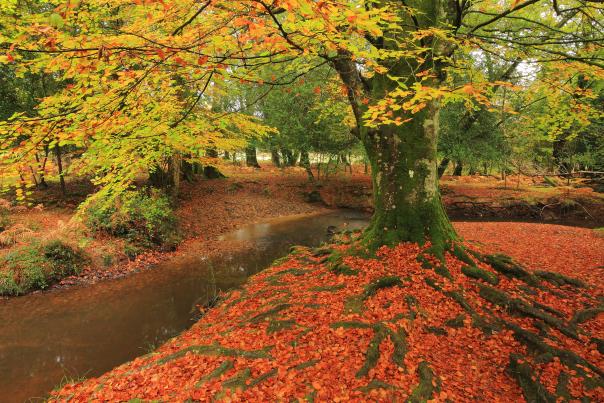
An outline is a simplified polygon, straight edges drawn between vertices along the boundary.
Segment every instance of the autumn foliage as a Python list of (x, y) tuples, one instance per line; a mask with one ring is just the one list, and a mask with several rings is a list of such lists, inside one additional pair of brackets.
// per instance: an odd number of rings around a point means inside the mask
[[(602, 283), (592, 283), (543, 270), (530, 271), (501, 255), (448, 253), (443, 262), (429, 254), (427, 249), (408, 243), (382, 249), (372, 258), (358, 256), (348, 234), (337, 244), (315, 249), (294, 248), (290, 255), (254, 277), (244, 289), (230, 293), (218, 308), (210, 310), (194, 327), (151, 354), (124, 365), (103, 376), (75, 385), (68, 385), (53, 395), (52, 400), (89, 401), (125, 401), (130, 399), (264, 401), (298, 399), (325, 401), (523, 401), (567, 401), (584, 398), (596, 401), (603, 397), (602, 314)], [(578, 254), (562, 263), (574, 264), (582, 277), (600, 263), (587, 244), (585, 257)], [(484, 232), (478, 224), (468, 224), (460, 231), (471, 238)], [(533, 245), (540, 246), (547, 239), (537, 236)], [(518, 235), (527, 230), (507, 226)], [(591, 242), (597, 244), (600, 240), (592, 236)]]

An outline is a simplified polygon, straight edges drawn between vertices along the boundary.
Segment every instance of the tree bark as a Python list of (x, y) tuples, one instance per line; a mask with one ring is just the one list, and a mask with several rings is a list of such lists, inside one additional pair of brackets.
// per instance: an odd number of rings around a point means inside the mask
[(183, 162), (181, 154), (176, 151), (171, 157), (170, 162), (172, 177), (172, 183), (171, 194), (174, 200), (178, 197), (180, 191), (181, 173), (182, 164)]
[(453, 174), (455, 176), (462, 176), (463, 170), (463, 164), (461, 161), (457, 161), (456, 164)]
[(438, 178), (441, 179), (449, 165), (450, 161), (450, 159), (446, 157), (442, 159), (438, 167)]
[(274, 166), (280, 168), (281, 166), (281, 162), (279, 153), (277, 149), (271, 149), (271, 159)]
[(375, 211), (370, 224), (365, 234), (365, 239), (372, 249), (384, 245), (392, 245), (407, 241), (424, 244), (427, 240), (431, 242), (436, 252), (444, 250), (450, 241), (457, 238), (455, 232), (444, 210), (439, 193), (437, 165), (438, 105), (434, 102), (425, 110), (413, 116), (413, 120), (399, 127), (384, 126), (379, 128), (370, 141), (365, 141), (371, 166), (374, 194), (374, 205)]
[(61, 147), (57, 144), (55, 147), (56, 157), (60, 183), (61, 192), (64, 197), (67, 195), (63, 169), (62, 158)]
[[(332, 64), (347, 89), (348, 97), (357, 125), (355, 133), (364, 146), (370, 161), (373, 185), (374, 211), (370, 224), (363, 236), (363, 241), (369, 250), (374, 250), (383, 245), (394, 245), (401, 242), (431, 243), (433, 253), (439, 256), (457, 240), (457, 236), (446, 214), (441, 200), (438, 186), (437, 151), (439, 107), (438, 100), (427, 101), (421, 110), (411, 113), (402, 109), (390, 111), (389, 117), (393, 120), (399, 117), (403, 123), (399, 126), (382, 124), (375, 127), (367, 127), (363, 117), (368, 108), (366, 100), (383, 99), (400, 85), (387, 76), (399, 77), (409, 89), (416, 81), (415, 72), (430, 69), (434, 77), (424, 81), (421, 85), (437, 87), (445, 78), (443, 61), (451, 55), (455, 47), (445, 40), (425, 38), (418, 44), (431, 50), (426, 53), (426, 59), (408, 58), (384, 61), (389, 75), (376, 73), (370, 78), (364, 77), (347, 50), (340, 49)], [(404, 9), (404, 4), (400, 4), (401, 14), (410, 25), (422, 28), (442, 27), (451, 23), (455, 17), (455, 7), (451, 4), (439, 1), (412, 2), (419, 12), (411, 17)], [(382, 37), (373, 40), (375, 47), (399, 50), (399, 32), (386, 30)]]
[(300, 152), (300, 166), (304, 167), (308, 176), (308, 180), (313, 183), (315, 180), (311, 167), (308, 151), (304, 150)]
[(256, 148), (252, 146), (245, 148), (246, 156), (246, 164), (248, 167), (259, 168), (261, 167), (258, 163), (257, 159)]
[(289, 149), (285, 148), (282, 148), (281, 151), (283, 158), (283, 165), (288, 166), (295, 166), (296, 162), (296, 159), (293, 152)]

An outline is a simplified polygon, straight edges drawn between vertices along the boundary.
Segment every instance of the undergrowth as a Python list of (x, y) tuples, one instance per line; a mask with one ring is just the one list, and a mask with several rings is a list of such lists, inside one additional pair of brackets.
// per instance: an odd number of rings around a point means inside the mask
[(131, 259), (139, 254), (146, 248), (158, 248), (162, 250), (173, 250), (180, 240), (177, 228), (177, 220), (172, 208), (169, 198), (158, 190), (127, 191), (114, 203), (108, 206), (99, 202), (88, 207), (84, 212), (84, 222), (88, 228), (97, 233), (104, 233), (127, 240), (128, 242), (125, 252)]
[(33, 242), (11, 251), (0, 259), (0, 296), (11, 296), (22, 295), (34, 290), (44, 289), (68, 276), (78, 274), (86, 263), (87, 259), (82, 251), (67, 244), (60, 240), (53, 240), (42, 243)]

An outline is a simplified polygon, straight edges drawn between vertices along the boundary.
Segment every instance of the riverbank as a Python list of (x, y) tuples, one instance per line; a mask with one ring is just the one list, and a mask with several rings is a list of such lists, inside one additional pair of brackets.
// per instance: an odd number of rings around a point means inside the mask
[(75, 248), (81, 249), (87, 258), (87, 264), (79, 273), (65, 277), (45, 290), (62, 289), (76, 285), (93, 284), (99, 281), (118, 278), (146, 269), (163, 261), (192, 253), (211, 258), (246, 247), (242, 242), (220, 240), (220, 237), (236, 228), (273, 218), (296, 215), (308, 216), (329, 211), (324, 205), (317, 203), (308, 203), (305, 198), (304, 185), (296, 181), (292, 182), (289, 175), (258, 181), (255, 176), (248, 178), (246, 169), (237, 169), (230, 178), (222, 180), (198, 180), (184, 185), (179, 197), (176, 215), (182, 240), (174, 251), (147, 250), (134, 256), (129, 255), (126, 240), (102, 234), (93, 234), (79, 223), (72, 220), (76, 204), (62, 205), (46, 208), (40, 205), (30, 208), (18, 206), (10, 209), (10, 220), (12, 225), (6, 232), (18, 230), (18, 235), (14, 241), (0, 248), (0, 258), (25, 245), (57, 239)]
[[(200, 255), (215, 256), (246, 245), (220, 240), (222, 235), (240, 226), (272, 218), (298, 214), (315, 214), (324, 212), (331, 208), (348, 208), (371, 212), (371, 179), (356, 166), (351, 174), (338, 174), (314, 184), (309, 183), (305, 172), (300, 168), (277, 169), (269, 165), (259, 170), (245, 167), (227, 166), (223, 169), (229, 178), (218, 180), (198, 180), (184, 184), (175, 213), (178, 219), (182, 241), (174, 251), (138, 251), (134, 255), (125, 240), (101, 234), (95, 234), (72, 219), (77, 205), (90, 190), (80, 182), (71, 183), (72, 197), (63, 199), (53, 193), (57, 189), (34, 193), (34, 207), (11, 207), (8, 220), (12, 225), (0, 234), (0, 257), (32, 242), (45, 242), (58, 240), (76, 249), (82, 249), (87, 259), (84, 268), (76, 274), (65, 277), (48, 288), (54, 289), (94, 283), (103, 280), (122, 277), (146, 269), (160, 262), (194, 251)], [(604, 225), (604, 196), (588, 187), (552, 187), (537, 178), (513, 178), (503, 181), (493, 177), (472, 176), (468, 177), (445, 177), (442, 182), (443, 201), (451, 218), (459, 220), (522, 220), (565, 223), (584, 226), (597, 227)], [(10, 241), (2, 244), (4, 237)]]
[[(350, 253), (349, 241), (317, 249), (299, 248), (250, 280), (242, 289), (232, 292), (194, 326), (150, 354), (123, 365), (98, 378), (67, 385), (52, 395), (52, 400), (198, 400), (261, 401), (293, 399), (327, 401), (405, 400), (414, 401), (554, 401), (586, 398), (596, 402), (603, 393), (604, 316), (601, 309), (604, 240), (589, 229), (537, 224), (499, 223), (457, 223), (456, 227), (468, 241), (467, 246), (482, 253), (470, 257), (448, 255), (443, 265), (411, 243), (382, 249), (376, 258), (362, 258)], [(526, 269), (508, 261), (490, 257), (493, 252), (506, 253), (526, 265)]]

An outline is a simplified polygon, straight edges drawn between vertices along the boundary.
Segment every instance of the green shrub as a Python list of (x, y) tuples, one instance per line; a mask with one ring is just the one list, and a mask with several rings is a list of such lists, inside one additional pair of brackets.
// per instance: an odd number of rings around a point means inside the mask
[(161, 247), (168, 249), (175, 247), (179, 241), (176, 218), (172, 210), (169, 199), (159, 191), (153, 190), (148, 193), (144, 191), (130, 191), (123, 194), (114, 206), (105, 206), (101, 204), (92, 205), (85, 212), (85, 222), (88, 228), (96, 232), (102, 232), (128, 240), (132, 244), (148, 248)]
[(7, 229), (11, 224), (11, 222), (9, 214), (9, 210), (2, 205), (0, 205), (0, 232), (1, 232)]
[(58, 240), (54, 240), (46, 244), (42, 247), (44, 258), (48, 261), (51, 266), (51, 272), (54, 278), (58, 280), (68, 276), (74, 275), (79, 273), (84, 264), (86, 259), (81, 251), (70, 246)]
[(81, 252), (58, 240), (54, 240), (44, 244), (34, 243), (15, 249), (0, 259), (0, 265), (3, 269), (0, 273), (0, 295), (20, 295), (38, 289), (43, 289), (67, 276), (79, 273), (86, 260)]
[(22, 293), (22, 290), (16, 282), (15, 277), (15, 273), (11, 270), (0, 270), (0, 295), (18, 295)]

